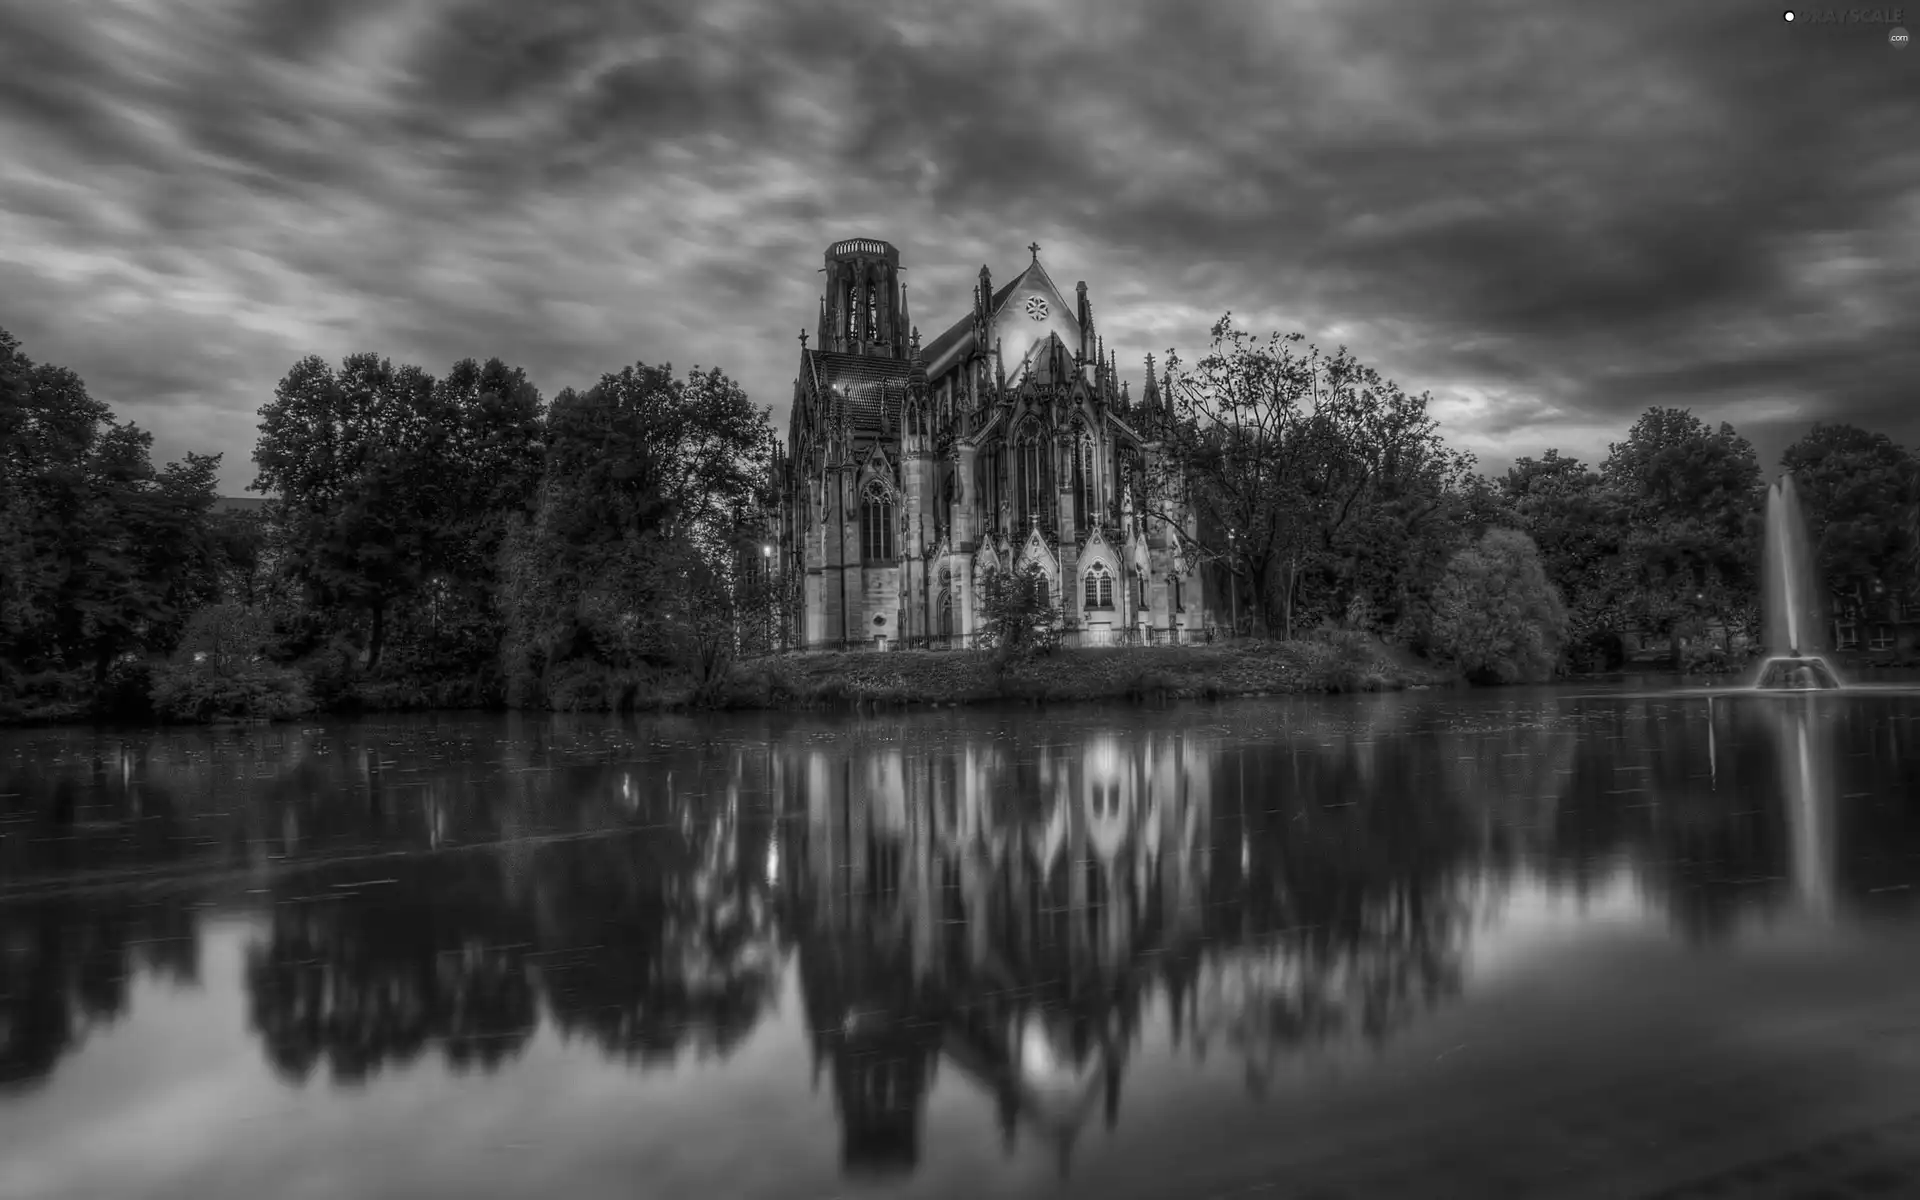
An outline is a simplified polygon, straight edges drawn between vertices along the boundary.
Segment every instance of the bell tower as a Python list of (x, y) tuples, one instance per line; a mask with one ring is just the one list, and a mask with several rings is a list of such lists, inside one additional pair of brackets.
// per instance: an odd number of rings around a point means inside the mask
[(886, 241), (856, 238), (836, 242), (826, 252), (823, 273), (826, 277), (819, 334), (820, 349), (906, 361), (910, 357), (909, 330), (898, 250)]

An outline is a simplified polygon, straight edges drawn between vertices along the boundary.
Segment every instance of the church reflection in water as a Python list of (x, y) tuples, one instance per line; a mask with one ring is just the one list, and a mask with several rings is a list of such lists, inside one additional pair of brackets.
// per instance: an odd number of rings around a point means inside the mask
[(1175, 735), (1150, 736), (1124, 750), (1116, 736), (1042, 749), (1019, 761), (990, 743), (941, 757), (912, 756), (897, 748), (862, 758), (813, 752), (780, 761), (774, 787), (804, 814), (794, 833), (796, 925), (801, 983), (819, 1074), (830, 1075), (850, 1170), (908, 1167), (916, 1160), (920, 1113), (936, 1070), (952, 1071), (991, 1100), (1009, 1145), (1025, 1131), (1065, 1159), (1082, 1124), (1098, 1114), (1112, 1124), (1145, 990), (1157, 973), (1177, 1010), (1191, 991), (1210, 861), (1208, 761)]
[[(1089, 1130), (1124, 1122), (1123, 1091), (1150, 1054), (1222, 1057), (1259, 1092), (1313, 1053), (1379, 1042), (1462, 993), (1471, 942), (1519, 892), (1589, 895), (1630, 877), (1637, 903), (1692, 942), (1722, 941), (1788, 910), (1826, 921), (1910, 910), (1920, 879), (1920, 714), (1824, 696), (1724, 701), (1485, 702), (1469, 708), (1430, 698), (1203, 725), (1136, 716), (1052, 723), (988, 714), (913, 722), (517, 723), (486, 731), (308, 730), (171, 737), (103, 754), (88, 743), (0, 763), (0, 1101), (32, 1089), (133, 1005), (141, 975), (211, 991), (237, 982), (202, 978), (197, 941), (211, 916), (244, 912), (257, 927), (241, 977), (246, 1025), (282, 1078), (355, 1086), (432, 1056), (455, 1070), (500, 1071), (528, 1053), (541, 1026), (637, 1069), (725, 1059), (777, 1016), (782, 989), (797, 986), (817, 1091), (833, 1108), (849, 1174), (912, 1170), (932, 1095), (974, 1093), (1011, 1150), (1042, 1153), (1066, 1169)], [(63, 885), (79, 872), (142, 880), (139, 890)]]

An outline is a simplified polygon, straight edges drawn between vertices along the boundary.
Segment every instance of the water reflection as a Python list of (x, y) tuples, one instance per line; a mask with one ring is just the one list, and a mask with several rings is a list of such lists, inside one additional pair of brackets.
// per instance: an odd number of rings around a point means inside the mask
[[(762, 1027), (795, 1027), (838, 1128), (841, 1170), (897, 1178), (921, 1162), (931, 1096), (943, 1086), (993, 1116), (1006, 1154), (1034, 1153), (1067, 1172), (1088, 1129), (1116, 1127), (1142, 1055), (1232, 1064), (1240, 1086), (1257, 1098), (1317, 1058), (1382, 1044), (1472, 993), (1475, 949), (1498, 943), (1524, 896), (1598, 897), (1621, 886), (1692, 942), (1721, 943), (1791, 914), (1832, 922), (1904, 909), (1920, 871), (1920, 779), (1911, 702), (1815, 696), (1733, 701), (1516, 697), (1492, 701), (1394, 697), (1021, 721), (978, 714), (902, 722), (408, 723), (108, 740), (75, 733), (15, 736), (0, 761), (0, 1085), (20, 1092), (128, 1010), (131, 979), (200, 984), (198, 934), (208, 913), (258, 914), (241, 979), (249, 1028), (280, 1078), (361, 1088), (430, 1057), (456, 1072), (495, 1072), (528, 1056), (541, 1030), (639, 1071), (698, 1070), (731, 1057)], [(789, 979), (800, 1011), (780, 1011)]]

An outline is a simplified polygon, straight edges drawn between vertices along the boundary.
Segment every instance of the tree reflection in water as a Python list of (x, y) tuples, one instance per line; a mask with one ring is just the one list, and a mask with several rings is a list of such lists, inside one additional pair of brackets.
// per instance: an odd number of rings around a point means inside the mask
[(184, 986), (198, 982), (199, 957), (192, 897), (177, 888), (151, 888), (137, 894), (125, 890), (75, 891), (72, 884), (86, 873), (176, 860), (181, 852), (172, 793), (135, 777), (136, 755), (120, 750), (78, 756), (54, 774), (15, 765), (0, 771), (0, 880), (9, 886), (0, 896), (0, 1095), (42, 1083), (62, 1057), (80, 1048), (90, 1031), (114, 1023), (127, 1012), (132, 981), (141, 974)]
[(640, 1069), (734, 1051), (771, 1009), (792, 963), (820, 1087), (836, 1108), (847, 1171), (896, 1175), (917, 1163), (922, 1116), (936, 1080), (976, 1090), (997, 1114), (1008, 1146), (1034, 1141), (1065, 1168), (1083, 1128), (1118, 1121), (1130, 1062), (1150, 1021), (1187, 1052), (1239, 1062), (1253, 1091), (1266, 1090), (1314, 1048), (1381, 1041), (1459, 991), (1470, 930), (1513, 882), (1582, 894), (1628, 877), (1693, 939), (1730, 937), (1742, 916), (1824, 895), (1842, 909), (1908, 903), (1920, 805), (1919, 763), (1881, 714), (1818, 699), (1794, 708), (1652, 700), (1454, 702), (1399, 697), (1359, 706), (1299, 705), (1270, 727), (1249, 716), (1206, 727), (1139, 714), (1042, 725), (977, 715), (913, 727), (855, 722), (514, 724), (510, 743), (427, 732), (392, 750), (374, 729), (347, 747), (289, 732), (211, 744), (156, 738), (140, 760), (76, 756), (0, 775), (0, 1085), (39, 1080), (95, 1026), (124, 1012), (133, 974), (196, 977), (195, 903), (254, 907), (246, 885), (64, 886), (111, 868), (239, 870), (272, 901), (245, 970), (251, 1022), (278, 1071), (354, 1083), (432, 1053), (457, 1068), (494, 1069), (523, 1050), (539, 1022)]

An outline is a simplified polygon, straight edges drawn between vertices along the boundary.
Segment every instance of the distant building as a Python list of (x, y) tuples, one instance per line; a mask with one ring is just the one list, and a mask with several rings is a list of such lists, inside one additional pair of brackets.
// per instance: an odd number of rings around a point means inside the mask
[(1876, 656), (1909, 656), (1920, 650), (1920, 610), (1907, 603), (1896, 589), (1888, 589), (1876, 585), (1871, 591), (1857, 586), (1852, 591), (1836, 591), (1832, 596), (1833, 648), (1844, 653), (1856, 653), (1870, 659)]
[(1069, 643), (1100, 645), (1125, 640), (1184, 642), (1208, 623), (1201, 579), (1164, 523), (1147, 519), (1142, 503), (1164, 404), (1150, 357), (1142, 396), (1136, 405), (1097, 335), (1084, 281), (1069, 300), (1040, 263), (1036, 244), (1026, 269), (998, 289), (983, 265), (970, 309), (923, 348), (910, 324), (898, 250), (886, 241), (850, 238), (827, 249), (815, 346), (803, 343), (787, 445), (776, 465), (782, 566), (800, 576), (798, 639), (804, 648), (957, 644), (980, 628), (979, 585), (988, 572), (1038, 564), (1046, 576), (1050, 600), (1064, 610)]
[(224, 496), (215, 498), (213, 512), (263, 512), (268, 502), (267, 497), (235, 497)]

